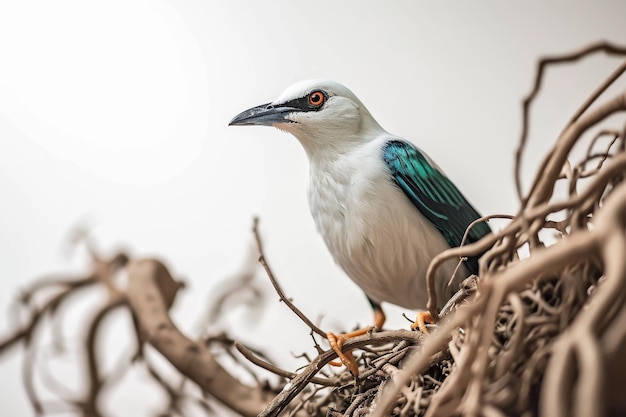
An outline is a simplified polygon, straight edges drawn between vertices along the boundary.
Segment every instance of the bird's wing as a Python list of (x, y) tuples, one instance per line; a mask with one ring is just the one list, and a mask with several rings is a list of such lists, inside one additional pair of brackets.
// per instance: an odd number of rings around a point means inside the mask
[[(398, 140), (393, 140), (386, 143), (383, 149), (383, 158), (390, 170), (394, 180), (421, 213), (425, 217), (439, 230), (451, 247), (459, 246), (468, 225), (481, 216), (470, 204), (451, 181), (421, 152), (410, 143)], [(474, 226), (468, 236), (467, 243), (476, 241), (492, 231), (486, 223), (483, 222)]]

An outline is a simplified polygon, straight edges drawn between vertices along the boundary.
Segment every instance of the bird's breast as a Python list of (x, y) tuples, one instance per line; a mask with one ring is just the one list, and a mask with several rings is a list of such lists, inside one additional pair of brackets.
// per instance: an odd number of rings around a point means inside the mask
[[(309, 192), (309, 205), (316, 225), (334, 259), (342, 268), (365, 292), (372, 299), (379, 302), (385, 301), (411, 309), (425, 308), (427, 299), (425, 287), (425, 274), (429, 263), (435, 255), (449, 247), (438, 231), (421, 215), (404, 194), (393, 182), (384, 163), (375, 156), (359, 155), (352, 160), (348, 157), (322, 166), (311, 165)], [(454, 263), (443, 268), (440, 274), (449, 278), (454, 268)]]

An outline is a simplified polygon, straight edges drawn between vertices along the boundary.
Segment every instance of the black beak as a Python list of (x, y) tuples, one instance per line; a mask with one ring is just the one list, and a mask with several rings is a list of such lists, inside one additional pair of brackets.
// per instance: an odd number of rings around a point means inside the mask
[(244, 111), (236, 116), (230, 121), (229, 126), (236, 125), (258, 125), (271, 126), (278, 123), (293, 123), (286, 118), (287, 115), (294, 112), (299, 111), (299, 109), (293, 107), (277, 105), (276, 106), (271, 103), (267, 103), (259, 106), (254, 107)]

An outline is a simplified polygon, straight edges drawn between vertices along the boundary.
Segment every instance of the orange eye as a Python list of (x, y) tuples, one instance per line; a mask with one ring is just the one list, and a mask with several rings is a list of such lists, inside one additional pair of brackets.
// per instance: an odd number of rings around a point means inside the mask
[(324, 94), (320, 91), (316, 91), (311, 93), (308, 97), (308, 101), (311, 106), (316, 108), (322, 106), (325, 101), (326, 98)]

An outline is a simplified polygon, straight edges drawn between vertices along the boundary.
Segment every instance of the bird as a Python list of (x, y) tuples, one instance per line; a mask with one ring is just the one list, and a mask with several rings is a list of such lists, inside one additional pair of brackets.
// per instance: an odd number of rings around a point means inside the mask
[[(374, 311), (374, 325), (343, 335), (327, 334), (328, 340), (340, 359), (354, 375), (358, 376), (358, 367), (351, 352), (342, 352), (342, 346), (348, 338), (363, 334), (374, 328), (381, 329), (386, 320), (381, 303), (385, 302), (414, 310), (426, 309), (427, 297), (425, 276), (430, 261), (438, 254), (449, 248), (459, 246), (468, 226), (481, 216), (452, 182), (427, 154), (411, 142), (385, 131), (353, 92), (338, 82), (318, 79), (301, 81), (290, 86), (274, 101), (250, 108), (235, 116), (228, 125), (248, 125), (272, 126), (293, 135), (303, 147), (309, 162), (308, 204), (316, 226), (334, 260), (363, 291)], [(459, 283), (471, 273), (478, 274), (478, 258), (468, 258), (460, 268), (454, 260), (444, 263), (437, 271), (435, 278), (438, 297), (437, 306), (441, 307), (457, 289)], [(468, 231), (466, 243), (477, 241), (492, 231), (485, 222), (480, 222)], [(424, 322), (435, 322), (428, 312), (418, 313), (419, 328), (425, 330)]]

